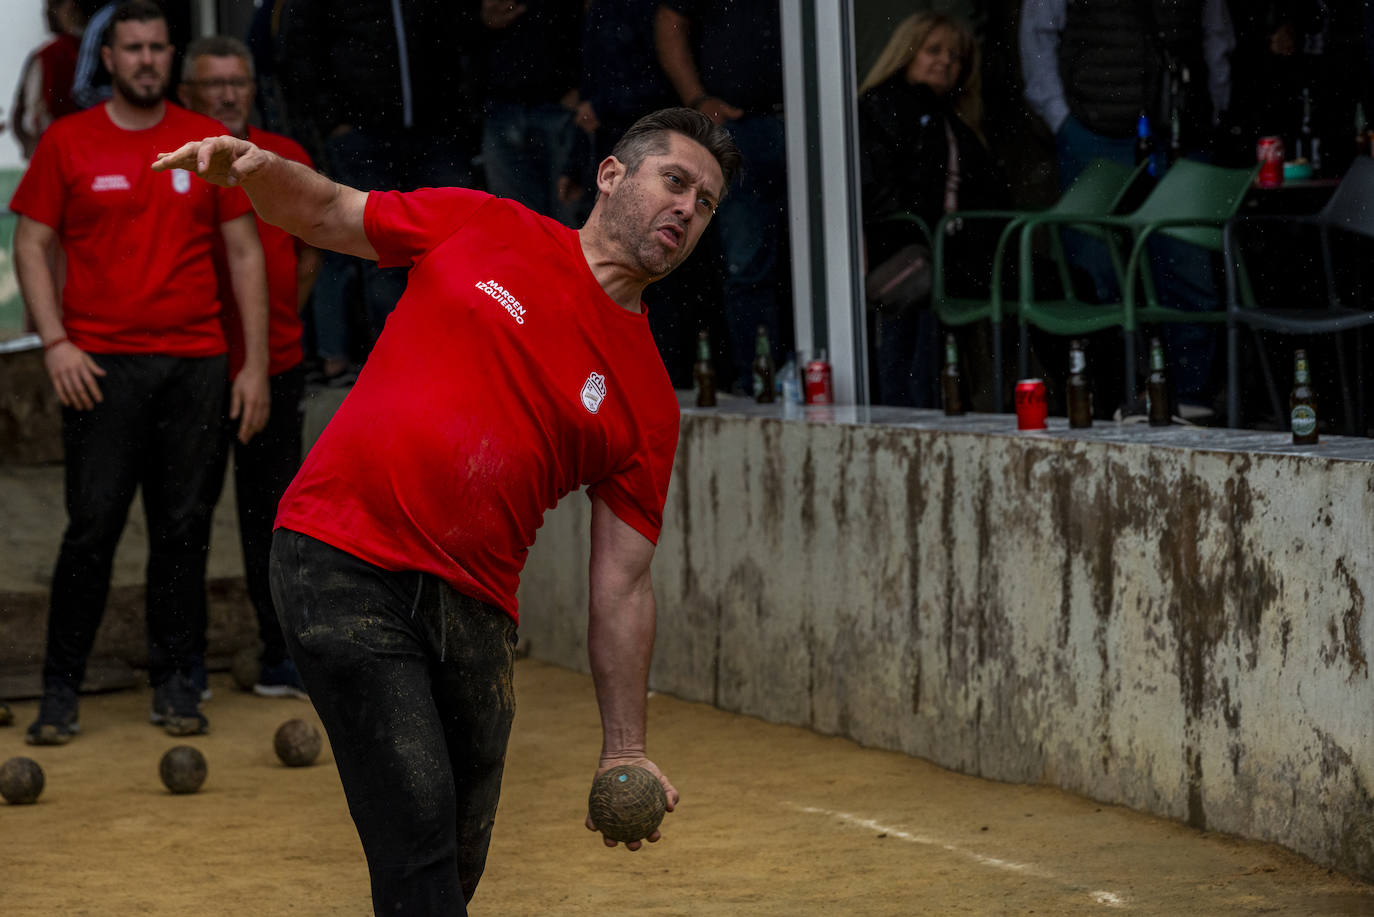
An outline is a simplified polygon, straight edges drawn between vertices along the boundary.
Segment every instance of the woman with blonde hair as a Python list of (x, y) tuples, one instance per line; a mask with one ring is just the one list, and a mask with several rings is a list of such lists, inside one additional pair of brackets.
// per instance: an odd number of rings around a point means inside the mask
[[(961, 20), (939, 13), (921, 12), (902, 19), (861, 84), (858, 108), (864, 228), (870, 272), (895, 256), (908, 257), (911, 243), (919, 241), (908, 226), (883, 220), (894, 213), (915, 213), (932, 228), (944, 213), (1004, 206), (1008, 195), (1005, 179), (983, 139), (980, 56), (972, 30)], [(875, 314), (875, 380), (879, 404), (933, 407), (935, 322), (927, 309), (912, 308), (919, 303), (887, 303)], [(947, 265), (969, 267), (946, 279), (957, 291), (964, 279), (960, 274), (989, 276), (985, 257), (970, 257), (979, 244), (951, 223), (951, 238), (947, 240)]]

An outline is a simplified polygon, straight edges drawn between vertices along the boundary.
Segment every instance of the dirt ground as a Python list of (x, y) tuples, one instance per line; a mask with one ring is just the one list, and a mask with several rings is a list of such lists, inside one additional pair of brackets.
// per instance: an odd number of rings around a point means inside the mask
[[(664, 915), (1103, 915), (1374, 915), (1374, 887), (1330, 872), (1276, 847), (1234, 840), (1043, 788), (999, 784), (945, 772), (918, 760), (661, 696), (651, 700), (651, 749), (684, 796), (663, 824), (664, 840), (635, 853), (606, 849), (581, 823), (599, 739), (591, 681), (582, 675), (526, 659), (517, 666), (518, 715), (487, 873), (470, 908), (477, 917)], [(276, 726), (295, 715), (317, 722), (305, 701), (262, 699), (237, 691), (227, 673), (212, 677), (211, 735), (190, 739), (209, 759), (209, 780), (195, 796), (171, 796), (158, 781), (158, 759), (175, 741), (147, 723), (147, 688), (83, 697), (80, 737), (64, 748), (28, 748), (21, 731), (37, 711), (33, 702), (15, 704), (16, 725), (0, 730), (0, 760), (24, 754), (42, 763), (48, 784), (37, 805), (0, 805), (0, 912), (9, 917), (40, 915), (370, 915), (365, 866), (327, 746), (315, 766), (293, 770), (278, 764), (271, 746)]]

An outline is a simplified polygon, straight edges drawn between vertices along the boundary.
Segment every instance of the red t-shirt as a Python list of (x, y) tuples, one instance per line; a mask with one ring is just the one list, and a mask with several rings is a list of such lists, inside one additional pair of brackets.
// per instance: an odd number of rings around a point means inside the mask
[(94, 353), (155, 353), (189, 357), (215, 356), (225, 352), (211, 242), (224, 223), (252, 210), (241, 188), (218, 188), (182, 170), (155, 173), (150, 167), (157, 153), (177, 149), (187, 141), (223, 133), (222, 124), (168, 103), (163, 119), (153, 128), (131, 132), (112, 123), (103, 104), (58, 120), (44, 134), (10, 204), (10, 208), (57, 231), (67, 257), (61, 310), (66, 333), (77, 347)]
[[(269, 303), (268, 345), (269, 351), (269, 375), (276, 375), (297, 365), (303, 360), (302, 329), (298, 306), (297, 263), (304, 243), (288, 233), (258, 217), (256, 224), (265, 258)], [(236, 376), (244, 362), (243, 330), (227, 267), (223, 239), (217, 236), (214, 248), (221, 300), (224, 306), (222, 318), (228, 346), (230, 379)], [(247, 139), (263, 149), (314, 168), (313, 161), (299, 144), (287, 137), (250, 126)]]
[(542, 516), (567, 493), (583, 484), (644, 537), (657, 542), (680, 420), (675, 393), (652, 339), (646, 313), (630, 313), (609, 299), (587, 265), (576, 232), (510, 201), (463, 189), (425, 189), (411, 193), (371, 192), (365, 210), (365, 229), (384, 266), (410, 266), (409, 283), (356, 383), (310, 453), (281, 503), (276, 524), (314, 537), (385, 569), (430, 571), (465, 594), (500, 607), (518, 621), (515, 588)]

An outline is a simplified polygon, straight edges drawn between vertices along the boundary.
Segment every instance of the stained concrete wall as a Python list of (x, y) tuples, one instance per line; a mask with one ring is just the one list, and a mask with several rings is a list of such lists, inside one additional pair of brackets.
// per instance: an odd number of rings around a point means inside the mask
[[(1364, 614), (1374, 566), (1370, 548), (1374, 503), (1374, 442), (1336, 439), (1302, 449), (1285, 445), (1281, 435), (1138, 427), (1018, 434), (1009, 416), (951, 420), (929, 412), (839, 410), (834, 420), (778, 420), (776, 409), (750, 406), (736, 412), (686, 411), (654, 574), (660, 623), (651, 683), (655, 690), (925, 758), (963, 772), (1008, 781), (1045, 783), (1219, 831), (1281, 843), (1325, 864), (1374, 880), (1374, 688), (1368, 671), (1374, 616)], [(536, 657), (584, 670), (588, 501), (575, 493), (550, 514), (531, 553), (522, 588), (522, 634)]]

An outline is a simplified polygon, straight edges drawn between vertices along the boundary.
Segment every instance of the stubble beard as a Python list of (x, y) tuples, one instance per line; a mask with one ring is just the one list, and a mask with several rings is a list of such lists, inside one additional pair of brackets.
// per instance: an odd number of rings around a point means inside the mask
[(146, 92), (138, 87), (117, 77), (112, 77), (112, 81), (115, 91), (119, 92), (124, 100), (135, 107), (145, 109), (153, 109), (165, 99), (167, 86), (166, 81), (155, 88)]
[[(643, 198), (632, 186), (624, 185), (616, 199), (608, 200), (605, 218), (608, 237), (635, 260), (637, 266), (653, 279), (658, 280), (670, 273), (686, 255), (680, 250), (676, 253), (670, 251), (663, 246), (647, 228), (644, 223), (652, 224), (652, 220), (643, 221), (640, 216), (641, 208), (636, 206)], [(686, 243), (685, 230), (681, 245)]]

